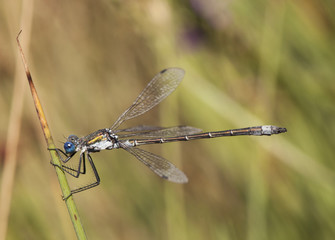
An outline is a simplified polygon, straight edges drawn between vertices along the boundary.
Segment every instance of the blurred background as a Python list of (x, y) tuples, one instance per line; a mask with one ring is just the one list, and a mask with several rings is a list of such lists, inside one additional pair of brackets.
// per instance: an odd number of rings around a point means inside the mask
[(288, 128), (288, 133), (269, 137), (234, 137), (165, 144), (144, 148), (167, 158), (187, 174), (190, 183), (182, 185), (170, 183), (159, 178), (132, 156), (121, 150), (106, 151), (92, 155), (101, 178), (101, 186), (74, 196), (88, 239), (256, 239), (335, 239), (335, 150), (333, 136), (335, 129), (335, 69), (335, 14), (335, 3), (326, 0), (268, 1), (199, 0), (177, 1), (150, 0), (142, 1), (63, 1), (4, 1), (0, 5), (0, 165), (1, 204), (0, 239), (76, 239), (75, 234), (63, 200), (58, 182), (35, 111), (15, 38), (21, 28), (21, 42), (55, 142), (61, 149), (68, 134), (75, 134), (81, 137), (101, 128), (110, 127), (120, 114), (127, 108), (156, 73), (167, 67), (181, 67), (187, 72), (180, 86), (169, 98), (148, 113), (121, 126), (128, 127), (141, 124), (166, 126), (189, 125), (208, 131), (270, 124)]

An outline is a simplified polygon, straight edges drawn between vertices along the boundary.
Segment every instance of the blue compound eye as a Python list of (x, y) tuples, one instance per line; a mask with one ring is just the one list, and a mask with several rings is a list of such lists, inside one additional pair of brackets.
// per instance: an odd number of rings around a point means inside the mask
[(73, 153), (75, 150), (75, 145), (71, 142), (65, 142), (64, 147), (65, 152), (68, 153)]

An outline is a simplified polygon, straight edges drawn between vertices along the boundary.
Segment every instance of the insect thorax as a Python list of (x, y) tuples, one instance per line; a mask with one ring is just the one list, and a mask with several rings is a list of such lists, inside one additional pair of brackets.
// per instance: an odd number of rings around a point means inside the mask
[(85, 137), (85, 142), (84, 140), (83, 144), (89, 152), (90, 151), (95, 152), (103, 150), (108, 149), (118, 148), (118, 143), (117, 136), (114, 134), (108, 129), (101, 129)]

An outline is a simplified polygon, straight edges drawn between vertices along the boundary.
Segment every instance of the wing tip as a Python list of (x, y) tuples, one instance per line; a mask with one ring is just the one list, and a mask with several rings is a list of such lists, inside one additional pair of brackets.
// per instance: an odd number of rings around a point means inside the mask
[(182, 175), (174, 176), (173, 177), (163, 176), (163, 179), (165, 179), (171, 182), (180, 184), (184, 184), (188, 183), (188, 179), (186, 175), (183, 172)]

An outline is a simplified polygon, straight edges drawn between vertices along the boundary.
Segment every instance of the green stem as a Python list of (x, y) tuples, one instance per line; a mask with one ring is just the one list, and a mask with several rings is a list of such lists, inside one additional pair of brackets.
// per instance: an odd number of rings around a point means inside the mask
[(52, 162), (55, 167), (56, 172), (63, 195), (66, 196), (65, 202), (78, 239), (82, 240), (83, 239), (87, 239), (85, 233), (84, 229), (79, 216), (75, 203), (71, 194), (71, 190), (69, 186), (64, 172), (61, 168), (56, 166), (61, 166), (61, 162), (58, 155), (55, 150), (51, 150), (56, 148), (51, 135), (44, 112), (43, 111), (41, 103), (38, 97), (36, 89), (33, 83), (31, 75), (23, 53), (20, 43), (19, 38), (21, 31), (20, 31), (16, 39), (21, 56), (25, 69), (26, 74), (36, 109), (41, 125), (47, 144), (52, 160)]

